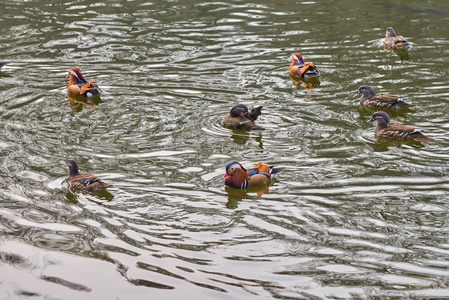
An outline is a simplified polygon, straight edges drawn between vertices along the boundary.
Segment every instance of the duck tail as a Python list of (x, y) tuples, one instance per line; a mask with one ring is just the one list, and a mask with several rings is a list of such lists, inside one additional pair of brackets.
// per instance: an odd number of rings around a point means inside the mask
[(261, 106), (254, 108), (250, 111), (249, 110), (249, 115), (252, 120), (253, 121), (254, 121), (258, 118), (261, 113), (262, 107), (264, 106)]
[(272, 175), (274, 175), (282, 171), (283, 169), (284, 171), (284, 167), (278, 167), (270, 166), (269, 169), (269, 173)]
[(428, 136), (425, 135), (419, 132), (416, 132), (411, 135), (411, 136), (414, 140), (422, 142), (431, 142), (435, 141), (435, 138)]

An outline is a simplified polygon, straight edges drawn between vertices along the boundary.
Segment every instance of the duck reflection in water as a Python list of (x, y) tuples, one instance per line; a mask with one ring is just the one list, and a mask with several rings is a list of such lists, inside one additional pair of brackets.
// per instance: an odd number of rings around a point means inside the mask
[(79, 202), (79, 198), (83, 196), (86, 196), (89, 200), (94, 202), (100, 204), (111, 201), (114, 199), (114, 195), (112, 194), (107, 190), (93, 190), (83, 191), (81, 196), (80, 193), (82, 192), (76, 192), (69, 188), (65, 195), (65, 198), (70, 202), (74, 204), (80, 203)]
[(234, 209), (238, 207), (238, 202), (244, 199), (253, 199), (258, 200), (262, 199), (262, 194), (269, 194), (269, 183), (251, 188), (243, 189), (238, 189), (227, 187), (225, 187), (225, 190), (228, 195), (228, 201), (225, 206), (230, 209)]
[(248, 131), (240, 130), (234, 130), (234, 133), (230, 136), (233, 141), (233, 142), (239, 145), (243, 145), (247, 143), (251, 136), (258, 144), (260, 149), (263, 149), (262, 135), (261, 134), (249, 133)]
[[(319, 78), (317, 77), (309, 77), (311, 78), (303, 77), (296, 77), (292, 75), (289, 72), (289, 77), (295, 85), (295, 90), (301, 90), (303, 89), (307, 90), (315, 88), (319, 86), (320, 84), (321, 83)], [(304, 83), (304, 88), (303, 86)]]
[(76, 112), (81, 112), (85, 106), (90, 108), (92, 110), (94, 106), (99, 104), (103, 102), (100, 97), (92, 97), (74, 96), (68, 95), (69, 102), (69, 106), (70, 106), (73, 112), (78, 113)]

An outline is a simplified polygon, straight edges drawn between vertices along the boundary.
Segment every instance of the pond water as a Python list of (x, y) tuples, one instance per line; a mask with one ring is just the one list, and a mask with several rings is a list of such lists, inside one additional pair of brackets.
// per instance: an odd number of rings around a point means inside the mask
[[(449, 298), (449, 196), (449, 81), (449, 34), (448, 29), (449, 3), (438, 1), (276, 1), (244, 1), (212, 2), (192, 0), (182, 1), (35, 1), (3, 0), (0, 18), (0, 61), (10, 61), (0, 72), (0, 267), (0, 294), (2, 299), (269, 299), (368, 299)], [(351, 92), (366, 83), (379, 91), (405, 96), (417, 107), (390, 113), (392, 122), (418, 127), (437, 140), (432, 143), (408, 142), (375, 138), (369, 119), (373, 111), (361, 107)], [(249, 168), (260, 161), (285, 168), (266, 190), (234, 191), (224, 187), (222, 176), (228, 161), (238, 161)], [(83, 103), (69, 100), (65, 90), (67, 69), (77, 65), (86, 79), (97, 83), (105, 93), (100, 102)], [(74, 192), (67, 188), (65, 162), (69, 157), (77, 160), (81, 171), (99, 175), (114, 187), (95, 193)], [(239, 132), (223, 128), (220, 122), (233, 105), (264, 106), (258, 122), (265, 131)], [(314, 83), (292, 82), (287, 73), (290, 55), (298, 51), (322, 70), (320, 79)], [(389, 25), (412, 44), (406, 53), (389, 53), (382, 48), (382, 40)]]

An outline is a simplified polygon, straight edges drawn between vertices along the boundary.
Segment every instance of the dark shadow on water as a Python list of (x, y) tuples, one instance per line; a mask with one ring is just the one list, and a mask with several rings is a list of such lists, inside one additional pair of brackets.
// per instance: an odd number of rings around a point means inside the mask
[(41, 278), (46, 281), (61, 285), (62, 286), (69, 288), (73, 290), (88, 292), (91, 292), (91, 289), (88, 287), (80, 284), (74, 283), (58, 277), (50, 276), (42, 276)]
[(11, 78), (12, 76), (6, 73), (3, 72), (5, 71), (0, 70), (0, 77), (7, 77)]
[(70, 106), (73, 112), (78, 113), (76, 112), (81, 112), (85, 106), (90, 108), (91, 110), (96, 105), (103, 102), (100, 97), (90, 97), (76, 96), (72, 96), (68, 95), (69, 102), (69, 106)]
[(403, 145), (408, 145), (413, 147), (414, 148), (421, 148), (425, 147), (425, 143), (424, 143), (414, 140), (397, 139), (393, 139), (378, 137), (376, 135), (376, 140), (372, 145), (373, 151), (376, 152), (384, 152), (389, 150), (389, 147), (393, 147), (402, 148)]
[(103, 202), (108, 202), (113, 200), (114, 199), (114, 195), (109, 192), (108, 190), (104, 189), (105, 190), (87, 191), (76, 191), (71, 188), (69, 188), (66, 193), (66, 199), (70, 202), (74, 204), (78, 204), (78, 193), (82, 193), (93, 196), (98, 199), (98, 201), (92, 200), (95, 202), (100, 204)]
[(400, 59), (401, 60), (409, 60), (409, 53), (407, 49), (389, 49), (384, 47), (384, 50), (389, 53), (395, 53)]
[(449, 16), (449, 11), (445, 10), (426, 8), (414, 6), (395, 4), (387, 4), (379, 2), (377, 3), (384, 8), (398, 10), (404, 13), (412, 13), (425, 14), (437, 16)]
[(409, 114), (412, 114), (417, 112), (413, 108), (387, 109), (373, 108), (360, 105), (358, 102), (358, 106), (357, 111), (360, 113), (359, 118), (361, 120), (367, 122), (375, 112), (380, 111), (384, 111), (388, 114), (391, 119), (392, 124), (396, 123), (393, 120), (393, 119), (397, 117), (406, 117), (408, 113)]
[[(250, 137), (257, 141), (260, 149), (263, 149), (262, 135), (261, 134), (255, 135), (251, 134), (251, 132), (244, 130), (233, 130), (233, 134), (230, 138), (234, 141), (233, 142), (239, 145), (243, 145), (247, 143), (250, 138)], [(258, 132), (256, 131), (251, 131), (254, 132)]]

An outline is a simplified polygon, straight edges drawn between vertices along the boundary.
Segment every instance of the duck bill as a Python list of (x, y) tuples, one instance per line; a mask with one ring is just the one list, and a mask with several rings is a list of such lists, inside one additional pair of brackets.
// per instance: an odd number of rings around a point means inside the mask
[(226, 177), (230, 176), (230, 175), (227, 171), (223, 176), (222, 178), (226, 178)]
[(371, 118), (371, 119), (366, 122), (370, 122), (368, 123), (375, 121), (374, 118)]
[(358, 96), (360, 94), (358, 90), (354, 91), (351, 92), (356, 94), (354, 95), (353, 98)]

